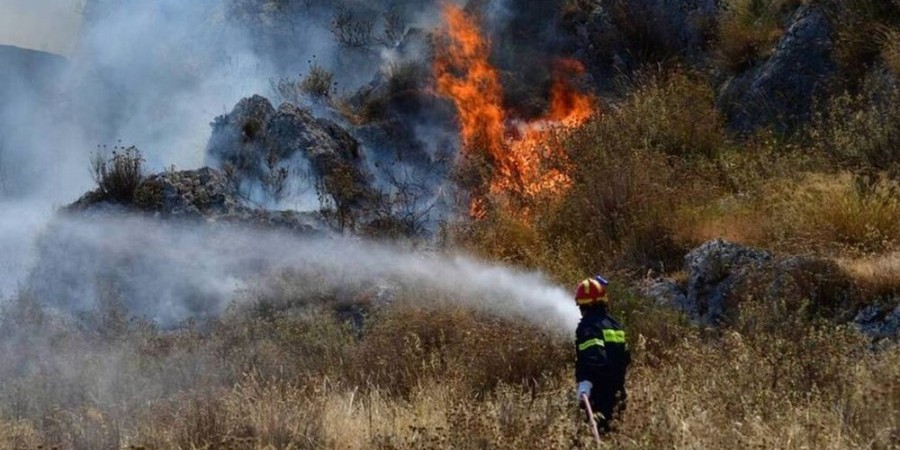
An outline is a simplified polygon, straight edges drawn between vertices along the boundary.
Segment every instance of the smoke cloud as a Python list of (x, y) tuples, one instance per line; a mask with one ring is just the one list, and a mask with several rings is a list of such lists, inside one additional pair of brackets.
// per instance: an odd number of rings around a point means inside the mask
[(186, 320), (217, 316), (244, 290), (266, 275), (289, 271), (291, 278), (313, 282), (319, 290), (339, 292), (345, 286), (396, 286), (463, 303), (474, 308), (507, 316), (515, 316), (561, 331), (573, 330), (579, 315), (567, 292), (552, 284), (542, 275), (489, 264), (464, 256), (410, 250), (395, 246), (342, 237), (307, 237), (227, 226), (187, 226), (134, 217), (98, 220), (86, 218), (66, 218), (55, 221), (39, 245), (41, 258), (27, 285), (29, 292), (39, 300), (67, 314), (92, 311), (109, 295), (119, 299), (131, 314), (172, 327)]
[(73, 48), (74, 38), (77, 34), (81, 19), (80, 12), (83, 7), (83, 0), (48, 0), (34, 1), (12, 0), (0, 0), (0, 36), (0, 44), (5, 44), (28, 48), (33, 48), (60, 54), (68, 54)]

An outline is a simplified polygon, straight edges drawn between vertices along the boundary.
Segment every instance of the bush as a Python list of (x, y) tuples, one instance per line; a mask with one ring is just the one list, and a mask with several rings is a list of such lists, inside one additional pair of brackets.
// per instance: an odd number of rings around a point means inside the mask
[(364, 49), (369, 47), (375, 42), (374, 27), (374, 21), (359, 18), (349, 9), (342, 7), (338, 9), (331, 25), (331, 31), (334, 37), (342, 47), (353, 49)]
[(623, 103), (612, 113), (601, 120), (622, 129), (618, 133), (632, 145), (631, 149), (642, 149), (679, 157), (715, 157), (728, 141), (724, 129), (724, 119), (715, 106), (715, 92), (708, 82), (698, 76), (676, 69), (669, 72), (648, 71), (636, 75), (632, 82), (634, 87)]
[(678, 56), (681, 50), (677, 41), (671, 38), (673, 32), (665, 28), (666, 18), (649, 2), (639, 2), (628, 0), (614, 0), (606, 3), (605, 7), (613, 23), (617, 27), (618, 37), (627, 49), (627, 53), (635, 58), (635, 63), (633, 69), (643, 64), (653, 64), (667, 61)]
[(334, 75), (316, 63), (311, 61), (309, 72), (302, 80), (300, 84), (301, 91), (313, 98), (321, 99), (329, 97), (334, 84)]
[(835, 58), (844, 73), (846, 80), (853, 84), (856, 80), (860, 80), (868, 69), (879, 60), (885, 42), (881, 37), (891, 32), (895, 32), (900, 26), (900, 3), (895, 0), (821, 0), (835, 29)]
[(631, 268), (670, 268), (679, 266), (685, 250), (673, 240), (675, 212), (681, 207), (694, 202), (702, 202), (712, 193), (694, 173), (693, 165), (716, 156), (727, 143), (721, 120), (714, 107), (712, 90), (705, 84), (681, 72), (668, 74), (645, 75), (637, 79), (638, 85), (632, 95), (608, 113), (572, 133), (565, 144), (572, 186), (552, 216), (555, 221), (545, 229), (545, 242), (570, 242), (587, 272), (612, 265)]
[(130, 147), (115, 147), (110, 156), (106, 156), (99, 152), (94, 155), (91, 162), (91, 170), (94, 181), (96, 182), (101, 193), (106, 199), (120, 203), (133, 203), (135, 192), (144, 179), (143, 166), (143, 159), (139, 150), (135, 146)]
[(837, 252), (846, 251), (853, 253), (881, 252), (896, 249), (900, 239), (900, 222), (896, 221), (900, 214), (900, 185), (895, 181), (880, 179), (861, 183), (850, 174), (844, 173), (836, 175), (809, 175), (798, 180), (774, 184), (771, 188), (767, 227), (772, 242), (786, 250), (804, 252), (812, 250)]
[(859, 170), (891, 171), (900, 174), (900, 154), (897, 150), (900, 146), (900, 86), (876, 75), (870, 77), (859, 93), (845, 93), (833, 97), (815, 117), (812, 126), (811, 137), (813, 144), (826, 152), (842, 165)]
[(330, 99), (335, 85), (333, 73), (327, 70), (317, 63), (315, 59), (308, 61), (309, 71), (305, 76), (301, 74), (298, 80), (283, 78), (277, 81), (270, 80), (270, 84), (272, 89), (281, 101), (297, 105), (303, 105), (305, 96), (316, 100)]
[(783, 33), (782, 23), (785, 15), (788, 14), (801, 3), (796, 0), (728, 0), (719, 20), (718, 53), (722, 65), (729, 71), (740, 72), (752, 66), (769, 56)]
[(612, 267), (628, 269), (658, 269), (678, 267), (686, 248), (676, 240), (677, 212), (685, 206), (704, 203), (719, 190), (711, 181), (719, 177), (715, 162), (722, 151), (730, 145), (722, 120), (715, 108), (712, 88), (699, 78), (675, 69), (670, 72), (646, 72), (633, 78), (633, 92), (620, 103), (586, 124), (569, 132), (552, 134), (552, 145), (564, 149), (564, 155), (554, 162), (569, 176), (571, 186), (552, 198), (541, 198), (531, 202), (518, 201), (514, 196), (494, 198), (479, 191), (489, 178), (488, 165), (470, 157), (457, 168), (458, 185), (491, 204), (481, 206), (485, 212), (478, 223), (463, 229), (462, 243), (474, 251), (506, 261), (544, 269), (557, 276)]

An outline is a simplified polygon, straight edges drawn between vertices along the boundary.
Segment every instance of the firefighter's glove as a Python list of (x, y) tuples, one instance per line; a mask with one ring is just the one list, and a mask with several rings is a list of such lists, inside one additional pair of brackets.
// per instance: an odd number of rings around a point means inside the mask
[(577, 400), (579, 404), (582, 403), (582, 398), (585, 394), (589, 399), (591, 394), (592, 384), (590, 381), (584, 380), (586, 381), (581, 381), (577, 384), (576, 395)]

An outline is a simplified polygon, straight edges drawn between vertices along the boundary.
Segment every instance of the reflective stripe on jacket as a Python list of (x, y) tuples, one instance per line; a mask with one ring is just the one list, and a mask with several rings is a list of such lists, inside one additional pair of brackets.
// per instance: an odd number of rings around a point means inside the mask
[(620, 324), (606, 313), (605, 308), (599, 307), (587, 308), (576, 330), (576, 381), (588, 380), (595, 384), (607, 382), (613, 380), (624, 382), (625, 373), (630, 362), (630, 354), (626, 345), (625, 333)]

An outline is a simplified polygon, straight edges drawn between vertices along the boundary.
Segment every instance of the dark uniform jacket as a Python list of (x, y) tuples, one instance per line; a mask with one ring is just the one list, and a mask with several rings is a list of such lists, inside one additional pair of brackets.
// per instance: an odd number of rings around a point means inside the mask
[(587, 380), (592, 383), (591, 403), (593, 407), (601, 412), (608, 418), (617, 402), (626, 398), (625, 387), (625, 376), (627, 368), (631, 361), (630, 353), (625, 342), (625, 333), (620, 324), (607, 314), (604, 307), (597, 306), (584, 309), (582, 318), (576, 330), (576, 367), (575, 374), (576, 382)]

